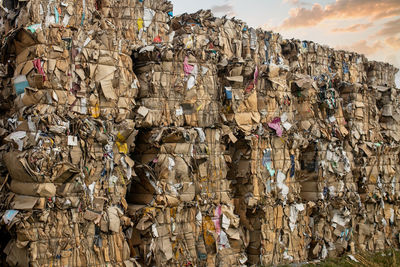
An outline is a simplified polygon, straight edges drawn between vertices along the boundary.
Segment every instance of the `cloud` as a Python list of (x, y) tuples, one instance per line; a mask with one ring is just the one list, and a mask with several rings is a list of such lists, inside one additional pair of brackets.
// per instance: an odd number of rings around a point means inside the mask
[(399, 62), (397, 57), (398, 56), (394, 54), (390, 54), (386, 56), (384, 60), (386, 61), (384, 62), (388, 62), (397, 68), (399, 67)]
[(325, 7), (317, 3), (316, 3), (310, 8), (299, 7), (291, 9), (289, 13), (290, 16), (284, 20), (281, 26), (282, 29), (296, 28), (314, 26), (327, 19), (361, 18), (370, 18), (374, 20), (396, 16), (400, 13), (400, 0), (336, 0), (334, 3), (326, 5)]
[(307, 6), (312, 5), (312, 4), (298, 0), (283, 0), (284, 3), (288, 3), (292, 5), (299, 6)]
[(366, 40), (362, 40), (349, 45), (347, 45), (337, 46), (337, 49), (340, 49), (348, 51), (352, 51), (356, 52), (360, 54), (368, 55), (372, 55), (374, 54), (385, 47), (380, 40), (370, 45), (368, 43)]
[(283, 29), (303, 27), (314, 26), (319, 23), (323, 20), (324, 9), (321, 5), (317, 3), (313, 5), (311, 9), (302, 8), (298, 8), (292, 9), (289, 11), (290, 17), (284, 20), (284, 21), (281, 26)]
[(385, 40), (385, 43), (395, 49), (400, 49), (400, 37), (390, 37)]
[(355, 24), (348, 27), (342, 28), (338, 28), (332, 29), (332, 32), (356, 32), (365, 30), (373, 26), (373, 23), (369, 23), (367, 24)]
[(400, 33), (400, 18), (398, 19), (389, 21), (383, 24), (383, 28), (376, 34), (379, 36), (386, 36), (395, 35), (399, 33)]
[(289, 3), (295, 5), (299, 3), (299, 0), (284, 0), (285, 3)]
[(222, 13), (229, 16), (235, 16), (236, 14), (234, 10), (234, 7), (232, 3), (225, 3), (227, 4), (218, 5), (214, 5), (211, 7), (211, 11), (214, 13)]

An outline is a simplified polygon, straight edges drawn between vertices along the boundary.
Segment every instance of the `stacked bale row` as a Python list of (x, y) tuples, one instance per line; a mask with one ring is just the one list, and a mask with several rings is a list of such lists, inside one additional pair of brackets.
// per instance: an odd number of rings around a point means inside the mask
[(3, 40), (2, 93), (4, 113), (0, 124), (4, 145), (1, 151), (4, 164), (1, 192), (3, 221), (12, 236), (4, 250), (10, 265), (55, 266), (68, 265), (79, 266), (237, 266), (299, 262), (363, 250), (375, 251), (398, 246), (399, 223), (398, 136), (398, 95), (394, 83), (395, 67), (367, 60), (364, 56), (296, 40), (283, 40), (279, 34), (251, 28), (241, 21), (215, 17), (207, 10), (175, 17), (168, 23), (173, 8), (168, 1), (98, 1), (66, 2), (33, 0), (9, 9), (19, 12), (17, 25), (6, 19), (7, 40)]

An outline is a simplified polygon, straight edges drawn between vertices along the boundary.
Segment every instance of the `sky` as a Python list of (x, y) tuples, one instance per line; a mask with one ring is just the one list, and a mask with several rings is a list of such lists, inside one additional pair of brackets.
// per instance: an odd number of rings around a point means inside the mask
[[(388, 62), (400, 69), (400, 0), (277, 0), (170, 0), (174, 5), (174, 14), (193, 13), (200, 9), (211, 9), (215, 16), (221, 16), (236, 17), (246, 22), (249, 26), (269, 30), (281, 33), (284, 38), (293, 38), (312, 41), (338, 49), (353, 51), (366, 55), (368, 59)], [(400, 88), (400, 72), (396, 79), (397, 87)]]

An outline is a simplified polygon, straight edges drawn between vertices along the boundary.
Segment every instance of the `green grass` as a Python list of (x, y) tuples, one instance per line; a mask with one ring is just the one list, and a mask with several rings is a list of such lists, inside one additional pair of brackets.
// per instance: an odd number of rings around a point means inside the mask
[(377, 267), (396, 267), (400, 265), (400, 252), (393, 250), (387, 250), (387, 251), (375, 253), (367, 253), (367, 252), (356, 255), (352, 255), (359, 261), (357, 262), (353, 261), (347, 256), (337, 259), (328, 259), (328, 260), (318, 264), (309, 264), (304, 266), (310, 267), (312, 266), (329, 267), (336, 267), (340, 266), (349, 267), (353, 266), (360, 267), (372, 267), (376, 266)]
[(359, 261), (357, 262), (351, 260), (348, 256), (344, 256), (340, 258), (327, 259), (327, 260), (320, 262), (311, 263), (305, 264), (299, 264), (283, 265), (279, 267), (299, 267), (297, 266), (306, 267), (395, 267), (400, 266), (400, 251), (394, 250), (388, 250), (383, 252), (373, 253), (364, 252), (356, 255), (352, 255)]

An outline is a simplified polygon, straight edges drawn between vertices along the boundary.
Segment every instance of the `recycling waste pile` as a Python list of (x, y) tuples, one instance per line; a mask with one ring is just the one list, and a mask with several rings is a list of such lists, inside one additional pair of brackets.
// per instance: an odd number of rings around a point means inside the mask
[(173, 17), (171, 2), (161, 0), (84, 0), (80, 1), (64, 0), (2, 0), (0, 7), (1, 61), (0, 126), (0, 196), (1, 266), (254, 266), (303, 262), (365, 251), (375, 251), (400, 247), (400, 161), (400, 114), (398, 90), (394, 82), (397, 69), (389, 64), (371, 61), (356, 53), (336, 50), (307, 41), (285, 40), (279, 34), (249, 27), (240, 20), (214, 17), (209, 10)]

